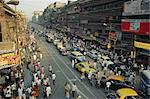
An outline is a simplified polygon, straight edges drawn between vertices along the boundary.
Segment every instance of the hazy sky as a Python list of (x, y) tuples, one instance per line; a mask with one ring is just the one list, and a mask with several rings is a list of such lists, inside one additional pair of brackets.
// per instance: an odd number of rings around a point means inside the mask
[[(22, 10), (29, 18), (30, 20), (33, 12), (33, 11), (42, 10), (43, 10), (51, 3), (56, 1), (65, 2), (68, 0), (19, 0), (20, 2), (18, 6), (17, 5), (17, 9)], [(10, 0), (6, 0), (4, 1), (8, 1)]]

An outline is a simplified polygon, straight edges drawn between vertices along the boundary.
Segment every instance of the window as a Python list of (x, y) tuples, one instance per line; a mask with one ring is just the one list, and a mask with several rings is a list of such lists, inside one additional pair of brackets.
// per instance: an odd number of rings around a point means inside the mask
[(140, 99), (136, 96), (128, 96), (123, 99)]

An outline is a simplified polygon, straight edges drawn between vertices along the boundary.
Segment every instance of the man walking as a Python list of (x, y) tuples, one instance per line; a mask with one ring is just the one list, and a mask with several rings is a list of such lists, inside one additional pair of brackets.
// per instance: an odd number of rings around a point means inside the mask
[(75, 95), (76, 90), (77, 92), (77, 87), (75, 83), (73, 83), (72, 88), (72, 96), (74, 99)]
[(52, 73), (52, 75), (53, 85), (55, 85), (56, 74), (54, 73)]

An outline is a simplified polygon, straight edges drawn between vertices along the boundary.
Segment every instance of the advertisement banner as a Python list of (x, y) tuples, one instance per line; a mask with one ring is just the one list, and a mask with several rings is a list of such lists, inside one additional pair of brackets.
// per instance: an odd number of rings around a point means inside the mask
[(150, 19), (122, 19), (121, 24), (121, 28), (122, 32), (127, 32), (139, 34), (144, 35), (150, 35), (150, 27), (149, 29), (150, 25)]
[(150, 14), (150, 9), (149, 11), (150, 7), (150, 0), (130, 0), (132, 1), (128, 1), (124, 3), (124, 7), (123, 16), (136, 15), (141, 15)]
[(137, 42), (139, 41), (134, 41), (134, 46), (138, 48), (147, 49), (145, 50), (150, 50), (150, 44), (149, 43)]

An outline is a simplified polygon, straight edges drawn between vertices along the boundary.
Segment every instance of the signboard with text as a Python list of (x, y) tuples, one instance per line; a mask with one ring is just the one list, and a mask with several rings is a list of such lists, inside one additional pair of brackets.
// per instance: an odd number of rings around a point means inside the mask
[(147, 49), (145, 50), (150, 50), (150, 44), (149, 43), (137, 42), (139, 41), (134, 41), (134, 46), (138, 48)]
[(121, 28), (122, 32), (127, 32), (139, 34), (144, 35), (150, 35), (150, 27), (149, 29), (150, 25), (150, 19), (122, 19), (121, 24)]

